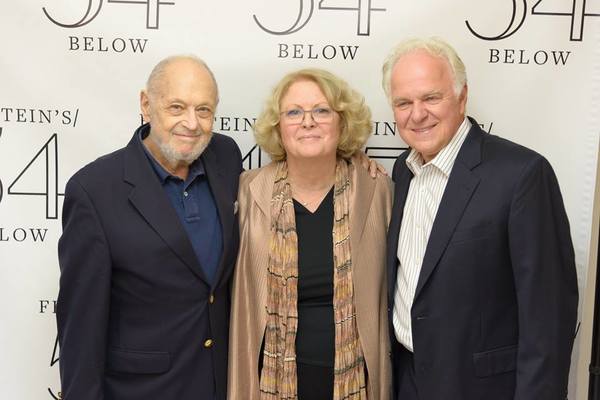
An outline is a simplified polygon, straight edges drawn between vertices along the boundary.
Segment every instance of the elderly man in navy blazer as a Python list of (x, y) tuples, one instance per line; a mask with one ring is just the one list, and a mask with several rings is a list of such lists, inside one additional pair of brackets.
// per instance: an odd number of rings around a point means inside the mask
[(465, 67), (455, 51), (439, 38), (408, 40), (398, 45), (389, 56), (383, 68), (383, 85), (391, 103), (399, 134), (411, 148), (395, 161), (393, 176), (396, 185), (392, 217), (388, 235), (388, 288), (390, 331), (392, 341), (395, 395), (398, 400), (565, 400), (577, 314), (578, 290), (569, 226), (555, 174), (545, 158), (531, 150), (483, 131), (474, 119), (465, 117), (467, 90)]
[(128, 145), (89, 164), (74, 175), (67, 184), (63, 212), (63, 234), (59, 242), (59, 258), (61, 273), (57, 317), (60, 346), (60, 366), (63, 400), (225, 400), (229, 309), (229, 283), (238, 248), (238, 228), (235, 213), (241, 161), (240, 150), (231, 138), (210, 132), (219, 95), (213, 74), (202, 60), (191, 56), (176, 56), (161, 61), (154, 69), (140, 98), (142, 112), (146, 123), (137, 129)]

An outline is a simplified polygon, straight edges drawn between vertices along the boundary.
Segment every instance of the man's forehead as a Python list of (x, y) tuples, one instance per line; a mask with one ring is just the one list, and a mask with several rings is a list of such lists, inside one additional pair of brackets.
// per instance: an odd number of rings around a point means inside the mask
[(419, 54), (409, 53), (399, 59), (393, 67), (391, 79), (392, 89), (408, 85), (415, 86), (419, 86), (424, 90), (434, 91), (439, 84), (452, 84), (453, 80), (452, 76), (452, 72), (448, 62), (443, 58), (423, 53)]
[(442, 74), (451, 72), (451, 68), (449, 62), (444, 57), (431, 54), (424, 50), (415, 50), (400, 57), (394, 65), (393, 70), (403, 70), (404, 74), (408, 71), (420, 71), (427, 72), (427, 74)]
[(202, 82), (206, 81), (213, 85), (212, 78), (205, 67), (189, 60), (178, 60), (174, 61), (166, 67), (161, 77), (161, 80), (166, 83), (171, 85), (179, 83), (192, 82)]
[(166, 68), (164, 72), (157, 82), (156, 92), (162, 98), (170, 99), (182, 96), (186, 94), (191, 94), (202, 97), (216, 97), (216, 89), (213, 81), (207, 70), (201, 66), (178, 66), (174, 65), (173, 68)]

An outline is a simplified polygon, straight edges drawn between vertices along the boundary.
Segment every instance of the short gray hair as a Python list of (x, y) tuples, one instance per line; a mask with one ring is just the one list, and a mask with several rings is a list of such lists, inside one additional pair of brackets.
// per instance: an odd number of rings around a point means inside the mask
[(449, 64), (453, 77), (455, 94), (458, 96), (467, 82), (466, 68), (464, 64), (453, 47), (439, 37), (429, 37), (427, 38), (413, 38), (402, 41), (392, 49), (385, 61), (382, 70), (382, 85), (387, 97), (391, 102), (391, 78), (392, 70), (397, 61), (403, 56), (415, 51), (422, 50), (433, 56), (445, 59)]
[(175, 61), (186, 60), (193, 62), (202, 67), (208, 72), (214, 84), (216, 95), (216, 103), (219, 103), (219, 95), (218, 84), (212, 71), (204, 60), (194, 55), (188, 54), (184, 54), (180, 55), (173, 55), (165, 58), (158, 62), (152, 70), (146, 82), (146, 89), (147, 93), (155, 93), (158, 85), (167, 67)]

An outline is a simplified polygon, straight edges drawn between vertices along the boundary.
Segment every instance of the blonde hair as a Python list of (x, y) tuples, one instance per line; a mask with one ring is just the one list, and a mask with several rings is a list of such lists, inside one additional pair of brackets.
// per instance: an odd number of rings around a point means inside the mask
[(433, 56), (445, 59), (449, 65), (453, 76), (454, 84), (454, 91), (456, 96), (459, 96), (463, 88), (467, 82), (466, 67), (452, 46), (440, 38), (436, 37), (429, 37), (427, 38), (413, 38), (402, 41), (392, 49), (385, 61), (382, 70), (382, 85), (387, 97), (391, 102), (391, 76), (392, 70), (397, 61), (403, 56), (414, 51), (422, 50)]
[(356, 152), (363, 147), (371, 133), (371, 111), (365, 103), (363, 96), (354, 90), (344, 81), (330, 72), (320, 69), (310, 68), (296, 71), (288, 74), (282, 78), (272, 91), (263, 109), (254, 126), (254, 135), (257, 143), (275, 162), (286, 159), (286, 153), (281, 141), (280, 126), (281, 101), (293, 83), (304, 80), (311, 81), (317, 85), (325, 96), (330, 107), (339, 114), (341, 127), (340, 138), (337, 148), (337, 155), (343, 158), (349, 158)]

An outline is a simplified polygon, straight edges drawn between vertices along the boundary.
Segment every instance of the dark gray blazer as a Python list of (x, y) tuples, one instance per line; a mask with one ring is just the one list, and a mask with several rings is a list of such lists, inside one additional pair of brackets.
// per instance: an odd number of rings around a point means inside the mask
[(59, 242), (59, 257), (61, 272), (57, 317), (60, 346), (60, 366), (63, 400), (204, 400), (225, 399), (229, 312), (229, 284), (237, 254), (239, 239), (237, 217), (234, 210), (241, 167), (241, 152), (231, 138), (216, 133), (201, 156), (217, 207), (223, 234), (223, 251), (215, 282), (212, 286), (208, 283), (187, 235), (146, 156), (141, 143), (135, 136), (126, 147), (92, 162), (74, 175), (67, 184), (63, 212), (63, 234)]
[[(420, 400), (467, 400), (476, 399), (565, 400), (571, 352), (577, 316), (578, 291), (574, 255), (567, 218), (556, 177), (548, 161), (535, 152), (504, 139), (483, 132), (474, 119), (473, 125), (457, 157), (434, 222), (424, 258), (411, 311), (415, 372)], [(405, 162), (408, 151), (398, 158), (394, 166), (395, 196), (388, 238), (388, 290), (390, 331), (392, 342), (399, 346), (393, 334), (392, 311), (398, 263), (397, 254), (398, 238), (404, 205), (412, 175)]]

